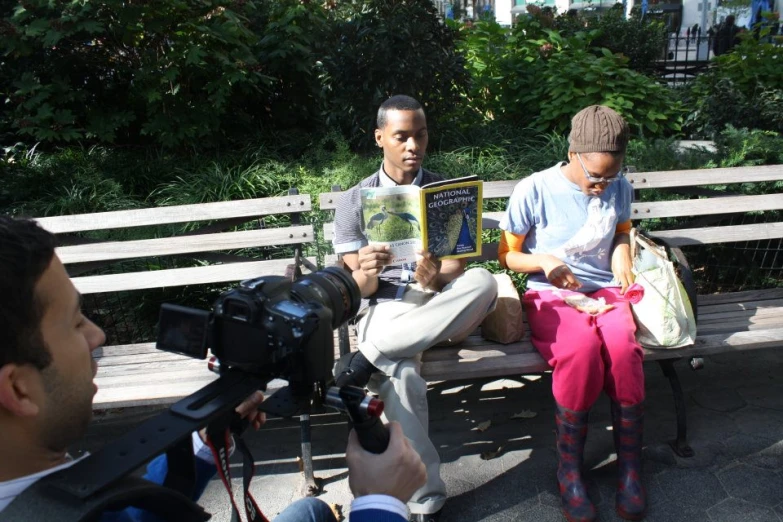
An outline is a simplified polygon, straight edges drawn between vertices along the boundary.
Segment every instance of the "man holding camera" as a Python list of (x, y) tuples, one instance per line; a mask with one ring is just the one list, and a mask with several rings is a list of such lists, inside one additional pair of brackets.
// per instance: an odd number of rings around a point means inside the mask
[(358, 351), (341, 358), (335, 370), (336, 384), (366, 386), (378, 393), (385, 404), (385, 413), (388, 419), (398, 421), (427, 467), (427, 483), (415, 493), (409, 503), (412, 521), (436, 521), (446, 499), (446, 487), (440, 476), (440, 458), (428, 435), (427, 384), (419, 374), (422, 353), (433, 345), (459, 342), (465, 339), (494, 308), (498, 287), (490, 273), (481, 268), (465, 271), (465, 260), (440, 260), (423, 250), (418, 261), (410, 265), (392, 266), (388, 246), (370, 245), (362, 229), (361, 188), (412, 184), (420, 186), (443, 179), (421, 167), (428, 142), (426, 119), (422, 106), (412, 97), (398, 95), (387, 100), (379, 107), (375, 137), (377, 146), (383, 149), (383, 161), (379, 170), (345, 193), (336, 207), (334, 246), (361, 289), (363, 301), (358, 317)]
[[(92, 418), (92, 403), (97, 387), (93, 381), (98, 368), (91, 354), (105, 342), (104, 332), (82, 314), (80, 296), (55, 253), (56, 238), (32, 221), (0, 216), (0, 431), (4, 439), (0, 447), (0, 515), (16, 497), (39, 479), (74, 464), (66, 449), (83, 436)], [(404, 520), (405, 502), (425, 480), (424, 465), (402, 435), (399, 425), (391, 425), (390, 443), (386, 452), (377, 456), (364, 451), (352, 432), (347, 452), (352, 491), (356, 496), (353, 520)], [(317, 499), (303, 499), (289, 506), (275, 521), (282, 522), (334, 522), (334, 517), (326, 504)], [(212, 454), (197, 432), (192, 436), (196, 461), (196, 501), (216, 471)], [(264, 396), (257, 391), (237, 407), (237, 412), (258, 430), (264, 421), (264, 414), (257, 410)], [(105, 512), (102, 522), (160, 520), (154, 514), (129, 507), (125, 511)], [(145, 479), (163, 485), (167, 472), (166, 455), (162, 455), (150, 462)]]

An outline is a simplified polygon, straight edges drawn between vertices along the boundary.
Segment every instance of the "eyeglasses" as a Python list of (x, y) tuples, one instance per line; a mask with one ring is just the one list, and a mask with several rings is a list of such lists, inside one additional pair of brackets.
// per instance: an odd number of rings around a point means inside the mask
[(620, 170), (616, 175), (609, 177), (597, 177), (590, 175), (583, 162), (581, 158), (579, 153), (576, 153), (577, 158), (584, 172), (585, 176), (590, 183), (599, 184), (609, 184), (617, 181), (624, 177), (624, 172), (622, 168)]

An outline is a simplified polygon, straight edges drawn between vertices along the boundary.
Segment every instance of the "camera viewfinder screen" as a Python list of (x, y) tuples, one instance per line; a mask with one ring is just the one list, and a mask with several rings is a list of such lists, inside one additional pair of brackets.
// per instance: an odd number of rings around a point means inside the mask
[(160, 312), (159, 330), (156, 347), (161, 350), (174, 352), (200, 359), (206, 358), (207, 352), (207, 337), (210, 318), (210, 313), (206, 311), (169, 304), (162, 304)]

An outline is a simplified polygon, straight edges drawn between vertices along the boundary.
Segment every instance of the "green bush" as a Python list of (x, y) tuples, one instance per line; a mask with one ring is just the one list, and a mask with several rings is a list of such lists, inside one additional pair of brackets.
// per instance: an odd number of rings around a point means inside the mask
[(418, 99), (425, 107), (430, 126), (436, 127), (444, 122), (441, 116), (455, 102), (468, 80), (462, 57), (455, 52), (455, 32), (440, 21), (433, 2), (421, 0), (355, 0), (341, 3), (330, 14), (330, 38), (326, 46), (329, 50), (322, 60), (322, 96), (326, 126), (340, 129), (352, 143), (367, 146), (374, 145), (373, 134), (378, 106), (391, 95), (406, 94)]
[(331, 30), (327, 20), (327, 14), (319, 3), (296, 0), (255, 0), (261, 7), (249, 15), (250, 27), (258, 39), (252, 49), (264, 74), (274, 78), (268, 97), (249, 100), (249, 104), (258, 106), (254, 112), (265, 126), (288, 129), (295, 128), (311, 131), (320, 125), (322, 108), (320, 101), (321, 88), (318, 58), (331, 51), (327, 46), (328, 35)]
[[(729, 126), (715, 138), (716, 150), (715, 158), (707, 165), (713, 167), (732, 167), (777, 164), (783, 164), (783, 135), (771, 131), (739, 129)], [(778, 188), (783, 184), (778, 182)]]
[(542, 132), (553, 131), (562, 132), (569, 128), (571, 116), (590, 104), (607, 104), (622, 114), (637, 133), (647, 136), (669, 135), (680, 131), (682, 109), (680, 104), (672, 99), (670, 90), (644, 75), (628, 68), (628, 59), (605, 48), (595, 49), (592, 43), (600, 31), (580, 31), (571, 36), (565, 36), (547, 26), (551, 24), (547, 17), (533, 17), (523, 18), (513, 30), (505, 30), (493, 22), (480, 22), (462, 29), (464, 36), (460, 48), (464, 54), (474, 81), (466, 100), (484, 119), (513, 123)]
[(550, 58), (544, 60), (540, 79), (521, 98), (522, 106), (527, 107), (538, 105), (540, 113), (533, 126), (542, 131), (549, 130), (564, 131), (570, 128), (570, 118), (585, 106), (596, 104), (606, 105), (618, 111), (638, 134), (653, 136), (675, 133), (680, 130), (681, 114), (682, 110), (672, 99), (668, 89), (645, 76), (627, 68), (625, 58), (604, 49), (603, 56), (597, 56), (582, 47), (583, 41), (578, 36), (561, 40), (554, 32), (550, 37), (550, 42), (556, 49)]
[(19, 140), (60, 144), (70, 142), (144, 144), (198, 148), (253, 140), (259, 132), (295, 129), (314, 133), (325, 127), (338, 129), (354, 144), (370, 145), (377, 105), (391, 95), (403, 93), (419, 98), (434, 122), (447, 122), (438, 117), (454, 104), (469, 78), (454, 47), (455, 32), (440, 22), (433, 3), (419, 0), (356, 0), (337, 4), (286, 0), (213, 0), (127, 3), (120, 0), (98, 0), (91, 2), (62, 2), (33, 0), (11, 3), (0, 23), (0, 41), (7, 53), (0, 71), (0, 94), (8, 109), (1, 117), (4, 143)]
[(69, 141), (91, 139), (109, 142), (124, 141), (135, 135), (147, 136), (159, 143), (171, 145), (202, 138), (218, 130), (227, 113), (237, 116), (235, 98), (240, 92), (247, 95), (269, 85), (271, 78), (262, 73), (251, 49), (256, 37), (247, 27), (246, 12), (254, 10), (253, 2), (242, 3), (239, 11), (228, 10), (222, 2), (207, 0), (197, 3), (180, 0), (146, 3), (129, 3), (118, 0), (103, 0), (92, 2), (51, 2), (47, 0), (29, 0), (19, 4), (3, 21), (2, 43), (8, 54), (2, 79), (2, 89), (10, 101), (12, 124), (22, 136), (41, 141)]
[(318, 118), (318, 87), (314, 55), (323, 39), (326, 20), (321, 7), (305, 5), (295, 0), (266, 0), (227, 2), (219, 0), (150, 2), (129, 3), (119, 0), (100, 0), (88, 2), (51, 2), (47, 0), (29, 0), (17, 4), (0, 22), (0, 40), (7, 53), (0, 77), (0, 94), (6, 99), (10, 125), (23, 139), (50, 142), (80, 141), (200, 146), (217, 144), (223, 136), (235, 138), (273, 120), (278, 126), (297, 125)]
[(727, 126), (783, 132), (783, 67), (779, 66), (783, 58), (783, 48), (764, 41), (770, 29), (764, 28), (758, 40), (750, 32), (743, 35), (739, 44), (730, 52), (716, 58), (708, 71), (696, 77), (686, 95), (686, 104), (693, 109), (686, 120), (686, 131), (691, 135), (708, 138), (716, 137)]
[(654, 75), (655, 61), (662, 58), (667, 42), (666, 26), (661, 21), (648, 17), (642, 17), (640, 8), (633, 8), (628, 19), (624, 16), (622, 4), (618, 4), (598, 16), (570, 15), (566, 14), (555, 17), (553, 27), (558, 30), (565, 36), (571, 36), (586, 30), (597, 32), (592, 41), (594, 48), (604, 48), (628, 58), (628, 68), (649, 75)]

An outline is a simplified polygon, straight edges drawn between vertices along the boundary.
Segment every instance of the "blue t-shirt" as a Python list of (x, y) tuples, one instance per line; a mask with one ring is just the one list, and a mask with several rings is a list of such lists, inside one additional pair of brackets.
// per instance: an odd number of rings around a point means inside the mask
[[(615, 230), (618, 224), (629, 221), (634, 188), (624, 178), (617, 182), (609, 184), (600, 196), (585, 195), (578, 186), (566, 178), (561, 169), (564, 163), (559, 163), (553, 167), (533, 174), (518, 183), (510, 198), (505, 215), (499, 224), (500, 228), (512, 233), (526, 235), (522, 251), (531, 254), (550, 254), (564, 261), (583, 284), (580, 292), (587, 293), (609, 286), (620, 286), (612, 283), (614, 277), (611, 270), (611, 256)], [(534, 290), (553, 289), (543, 272), (529, 274), (527, 287)]]

